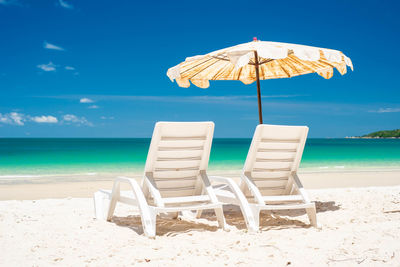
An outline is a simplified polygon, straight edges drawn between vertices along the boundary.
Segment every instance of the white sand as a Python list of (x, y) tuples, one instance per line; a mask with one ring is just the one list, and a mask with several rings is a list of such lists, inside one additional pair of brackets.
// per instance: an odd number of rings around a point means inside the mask
[(203, 266), (207, 264), (213, 266), (265, 266), (270, 263), (276, 266), (360, 266), (400, 266), (400, 186), (346, 189), (329, 189), (309, 190), (310, 198), (317, 202), (318, 220), (322, 226), (321, 230), (309, 227), (306, 215), (300, 211), (277, 212), (272, 215), (262, 215), (262, 231), (254, 234), (247, 233), (240, 212), (231, 207), (226, 207), (226, 217), (231, 232), (217, 229), (214, 214), (208, 213), (204, 214), (202, 219), (196, 221), (164, 219), (158, 219), (156, 240), (150, 239), (143, 236), (139, 218), (131, 208), (122, 204), (117, 207), (117, 212), (112, 223), (94, 220), (92, 199), (86, 198), (45, 199), (41, 200), (14, 200), (0, 201), (0, 266), (129, 266), (135, 264), (146, 266)]

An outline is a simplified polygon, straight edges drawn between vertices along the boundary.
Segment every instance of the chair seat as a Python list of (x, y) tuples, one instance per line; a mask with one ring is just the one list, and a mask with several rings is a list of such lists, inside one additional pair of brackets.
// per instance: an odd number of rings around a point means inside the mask
[[(120, 191), (120, 196), (124, 197), (129, 198), (135, 199), (135, 197), (132, 191)], [(103, 189), (99, 190), (101, 192), (110, 197), (111, 197), (111, 194), (112, 190), (108, 190)]]
[[(265, 206), (274, 207), (282, 207), (282, 205), (289, 203), (293, 204), (297, 202), (297, 207), (300, 208), (298, 204), (304, 204), (304, 200), (302, 196), (303, 195), (281, 195), (277, 196), (263, 196), (263, 200), (265, 201)], [(236, 199), (235, 195), (227, 185), (220, 184), (218, 185), (213, 186), (213, 188), (218, 198), (224, 199), (222, 198)], [(248, 198), (250, 204), (252, 204), (252, 197), (247, 197), (247, 200)], [(280, 205), (270, 205), (270, 203), (279, 204), (280, 202)]]
[(224, 204), (219, 202), (218, 202), (216, 203), (209, 203), (193, 205), (174, 206), (164, 207), (151, 206), (149, 207), (154, 208), (155, 211), (162, 212), (175, 212), (187, 210), (197, 210), (212, 209), (219, 208)]
[(300, 195), (279, 195), (277, 196), (263, 196), (263, 199), (266, 203), (271, 202), (293, 202), (304, 201), (303, 197)]
[[(212, 209), (213, 209), (222, 205), (222, 203), (209, 203), (210, 199), (208, 195), (201, 195), (197, 196), (176, 197), (172, 198), (163, 198), (164, 203), (168, 206), (164, 207), (158, 207), (154, 205), (148, 205), (153, 208), (157, 211), (164, 212), (174, 212), (184, 210)], [(136, 204), (136, 199), (132, 191), (120, 191), (120, 202), (128, 204)], [(109, 198), (111, 198), (111, 190), (100, 190), (100, 192), (104, 194)], [(203, 203), (197, 203), (201, 201)]]
[[(315, 204), (313, 203), (295, 203), (293, 204), (287, 204), (269, 205), (264, 205), (254, 204), (253, 205), (257, 206), (260, 210), (277, 210), (296, 209), (305, 209), (313, 207), (315, 207)], [(252, 203), (249, 204), (251, 205), (253, 204)]]

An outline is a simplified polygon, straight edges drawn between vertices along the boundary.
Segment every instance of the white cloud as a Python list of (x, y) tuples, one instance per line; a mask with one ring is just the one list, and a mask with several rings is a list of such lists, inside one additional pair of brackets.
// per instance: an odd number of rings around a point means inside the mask
[(70, 4), (63, 0), (59, 0), (59, 3), (61, 7), (68, 9), (72, 9), (75, 7), (71, 4)]
[(15, 112), (11, 112), (10, 115), (11, 119), (18, 125), (24, 125), (25, 118), (24, 120), (23, 115), (24, 114), (22, 114)]
[(101, 116), (100, 119), (105, 120), (112, 120), (115, 118), (112, 116), (107, 117), (105, 116)]
[(62, 117), (61, 121), (54, 116), (49, 115), (45, 115), (33, 116), (20, 113), (16, 112), (11, 112), (9, 113), (3, 113), (5, 114), (0, 113), (0, 124), (8, 124), (13, 125), (24, 126), (26, 122), (31, 122), (43, 124), (43, 123), (54, 124), (60, 124), (75, 125), (79, 126), (83, 125), (88, 126), (93, 126), (93, 124), (84, 117), (79, 117), (75, 115), (71, 114), (67, 114)]
[(64, 115), (63, 118), (65, 121), (77, 122), (78, 120), (77, 116), (70, 114), (66, 114), (68, 115)]
[[(238, 95), (216, 96), (205, 95), (199, 96), (178, 96), (144, 95), (89, 95), (86, 97), (80, 99), (96, 98), (96, 100), (119, 101), (146, 101), (169, 102), (179, 102), (186, 103), (199, 102), (203, 103), (210, 102), (217, 102), (224, 103), (228, 101), (241, 101), (252, 102), (257, 101), (257, 95), (255, 94), (253, 95)], [(281, 95), (263, 95), (261, 99), (286, 99), (308, 96), (310, 95), (291, 94)], [(39, 96), (45, 98), (68, 99), (72, 99), (82, 97), (82, 95), (50, 95), (48, 96)]]
[(52, 116), (48, 115), (50, 116), (41, 115), (43, 116), (39, 116), (31, 117), (30, 119), (35, 122), (38, 123), (57, 123), (58, 121), (58, 119), (56, 117)]
[[(257, 101), (257, 95), (256, 94), (252, 95), (238, 95), (216, 96), (211, 96), (207, 95), (199, 96), (160, 96), (138, 95), (94, 95), (97, 99), (114, 100), (137, 101), (148, 101), (165, 102), (194, 103), (220, 103), (235, 102), (235, 103), (246, 102), (247, 103)], [(262, 99), (283, 99), (301, 97), (306, 95), (293, 94), (291, 95), (266, 95), (262, 96)]]
[(65, 49), (59, 46), (52, 44), (49, 43), (45, 41), (43, 45), (44, 48), (47, 49), (53, 50), (64, 51)]
[(380, 113), (389, 113), (400, 112), (400, 108), (380, 108), (377, 110), (373, 110), (369, 112)]
[[(201, 96), (152, 96), (146, 95), (140, 96), (136, 95), (126, 96), (120, 96), (116, 95), (104, 96), (107, 100), (115, 100), (138, 101), (165, 102), (188, 103), (199, 103), (214, 104), (237, 105), (253, 105), (257, 100), (257, 94), (253, 95), (238, 95), (216, 96), (205, 95)], [(265, 100), (294, 98), (299, 97), (305, 95), (292, 94), (294, 95), (265, 95), (261, 97), (263, 101)], [(96, 97), (100, 99), (104, 97), (100, 96)]]
[(47, 63), (49, 64), (43, 64), (37, 65), (38, 68), (46, 72), (55, 71), (56, 71), (57, 66), (51, 62)]
[(108, 117), (104, 116), (101, 116), (100, 119), (105, 120), (112, 120), (115, 118), (112, 116)]
[(65, 69), (68, 70), (75, 70), (75, 68), (71, 66), (65, 66)]
[(8, 114), (4, 114), (4, 115), (0, 113), (0, 123), (5, 123), (10, 124), (12, 123), (10, 119), (7, 115)]
[(71, 114), (67, 114), (63, 116), (63, 121), (67, 124), (74, 124), (81, 125), (92, 126), (94, 125), (90, 122), (84, 117), (78, 117), (75, 115)]
[(0, 123), (10, 124), (15, 125), (23, 126), (24, 124), (25, 119), (23, 114), (15, 112), (9, 112), (11, 113), (1, 114), (0, 112)]
[(80, 101), (80, 103), (93, 103), (94, 101), (92, 99), (86, 98), (81, 98)]
[(87, 108), (92, 109), (97, 109), (100, 107), (96, 105), (92, 105)]

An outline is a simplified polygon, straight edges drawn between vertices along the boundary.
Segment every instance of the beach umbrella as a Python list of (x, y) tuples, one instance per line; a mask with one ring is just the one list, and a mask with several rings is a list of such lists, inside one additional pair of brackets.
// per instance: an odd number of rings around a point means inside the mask
[(259, 120), (260, 124), (263, 124), (260, 85), (260, 80), (280, 78), (288, 78), (305, 74), (314, 73), (318, 74), (326, 79), (331, 79), (335, 67), (343, 76), (347, 71), (347, 65), (353, 70), (353, 66), (351, 60), (340, 51), (336, 50), (294, 44), (264, 41), (260, 41), (256, 38), (251, 42), (245, 43), (212, 52), (204, 55), (200, 55), (189, 57), (183, 62), (167, 70), (167, 76), (173, 81), (175, 80), (179, 86), (186, 88), (190, 86), (190, 82), (200, 88), (209, 88), (209, 80), (238, 80), (246, 84), (250, 84), (256, 81), (257, 85)]

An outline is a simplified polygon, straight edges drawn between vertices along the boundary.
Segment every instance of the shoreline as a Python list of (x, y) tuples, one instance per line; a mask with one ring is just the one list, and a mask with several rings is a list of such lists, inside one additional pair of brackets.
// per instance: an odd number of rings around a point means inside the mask
[[(140, 180), (141, 174), (112, 173), (107, 176), (96, 179), (86, 180), (87, 176), (79, 177), (73, 180), (63, 179), (51, 179), (51, 181), (44, 179), (31, 180), (11, 183), (0, 183), (0, 200), (32, 200), (36, 199), (77, 197), (82, 198), (92, 197), (93, 193), (100, 189), (111, 189), (115, 177), (120, 176), (127, 176), (135, 179)], [(395, 186), (400, 185), (400, 170), (367, 170), (357, 170), (348, 171), (348, 170), (308, 172), (300, 171), (299, 174), (301, 181), (306, 189), (348, 188), (372, 187), (387, 186)], [(208, 171), (209, 177), (214, 175), (232, 177), (237, 183), (240, 179), (240, 171)]]
[[(143, 173), (143, 168), (137, 168), (139, 169), (119, 171), (111, 170), (83, 170), (56, 172), (55, 171), (38, 173), (33, 172), (21, 173), (10, 173), (0, 174), (0, 185), (5, 181), (13, 181), (13, 179), (26, 179), (26, 181), (45, 178), (81, 177), (94, 178), (93, 180), (103, 180), (118, 176), (131, 176), (140, 177)], [(400, 172), (400, 165), (394, 165), (370, 166), (369, 167), (363, 166), (354, 166), (348, 167), (341, 165), (313, 167), (303, 167), (298, 170), (298, 174), (319, 173), (342, 173), (365, 172)], [(242, 164), (241, 165), (235, 166), (224, 168), (208, 168), (207, 172), (215, 175), (234, 174), (240, 175)]]

